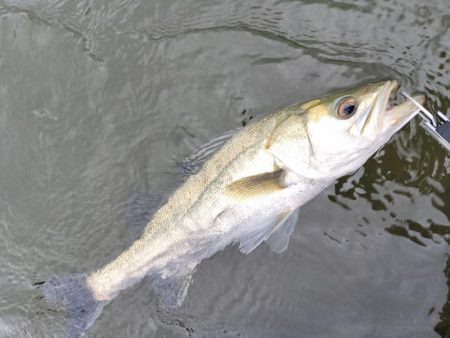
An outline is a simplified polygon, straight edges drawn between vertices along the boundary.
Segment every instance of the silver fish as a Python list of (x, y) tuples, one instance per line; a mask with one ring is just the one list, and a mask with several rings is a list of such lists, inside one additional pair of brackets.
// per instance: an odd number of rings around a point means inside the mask
[[(295, 104), (277, 111), (238, 131), (224, 134), (204, 146), (184, 162), (185, 169), (191, 174), (182, 186), (178, 188), (153, 216), (141, 237), (116, 259), (90, 274), (77, 274), (49, 280), (42, 286), (47, 300), (65, 305), (69, 318), (66, 337), (81, 337), (100, 314), (104, 306), (122, 290), (149, 276), (155, 291), (164, 306), (179, 306), (186, 295), (193, 271), (200, 262), (233, 243), (239, 243), (240, 252), (248, 254), (265, 240), (274, 252), (282, 252), (287, 248), (290, 235), (297, 222), (299, 208), (340, 177), (356, 170), (417, 113), (416, 107), (409, 101), (394, 106), (391, 102), (398, 89), (398, 81), (390, 80), (363, 85), (304, 103)], [(424, 96), (415, 96), (416, 101), (423, 102)]]

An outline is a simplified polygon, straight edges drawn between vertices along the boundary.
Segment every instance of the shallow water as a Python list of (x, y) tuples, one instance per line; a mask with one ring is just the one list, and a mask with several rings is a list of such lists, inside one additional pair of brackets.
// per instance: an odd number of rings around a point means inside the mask
[[(3, 0), (0, 4), (0, 337), (62, 337), (65, 316), (38, 299), (30, 284), (50, 276), (96, 269), (122, 252), (131, 241), (133, 230), (124, 222), (125, 204), (131, 194), (148, 191), (171, 191), (176, 183), (176, 161), (215, 135), (280, 107), (366, 80), (396, 76), (410, 91), (425, 91), (430, 109), (450, 114), (450, 10), (447, 0), (411, 1), (239, 1), (131, 1)], [(287, 251), (277, 256), (264, 245), (245, 257), (231, 246), (200, 265), (183, 306), (174, 314), (162, 313), (146, 280), (120, 294), (103, 312), (86, 337), (376, 337), (450, 337), (450, 249), (450, 156), (413, 122), (394, 137), (378, 155), (352, 176), (345, 177), (304, 207)]]

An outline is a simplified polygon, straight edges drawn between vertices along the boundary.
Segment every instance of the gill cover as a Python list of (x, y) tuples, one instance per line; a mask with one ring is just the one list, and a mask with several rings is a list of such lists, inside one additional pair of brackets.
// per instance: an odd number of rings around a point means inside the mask
[(398, 88), (396, 80), (378, 82), (343, 91), (301, 104), (291, 106), (288, 110), (289, 114), (281, 121), (277, 125), (268, 139), (266, 148), (275, 158), (281, 168), (290, 170), (301, 176), (312, 179), (332, 180), (353, 171), (360, 166), (389, 139), (392, 134), (386, 132), (384, 116), (387, 108), (389, 97), (392, 91)]

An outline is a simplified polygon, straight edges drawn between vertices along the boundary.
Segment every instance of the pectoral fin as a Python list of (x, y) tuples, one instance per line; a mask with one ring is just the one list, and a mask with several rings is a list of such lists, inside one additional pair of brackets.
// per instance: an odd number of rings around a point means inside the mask
[(239, 248), (242, 253), (247, 254), (254, 250), (257, 247), (264, 241), (268, 239), (288, 218), (292, 212), (288, 211), (275, 216), (275, 218), (267, 220), (268, 221), (259, 225), (253, 225), (254, 230), (249, 232), (240, 239), (240, 243)]
[(281, 253), (287, 249), (289, 242), (290, 235), (293, 233), (296, 223), (297, 225), (300, 210), (296, 209), (295, 211), (290, 214), (288, 218), (284, 222), (284, 223), (279, 226), (266, 241), (272, 251), (276, 253)]
[(265, 195), (283, 190), (285, 187), (283, 183), (282, 178), (284, 173), (283, 170), (277, 170), (273, 172), (269, 172), (257, 175), (245, 177), (230, 184), (225, 187), (225, 193), (229, 196), (241, 200), (250, 199), (258, 196)]

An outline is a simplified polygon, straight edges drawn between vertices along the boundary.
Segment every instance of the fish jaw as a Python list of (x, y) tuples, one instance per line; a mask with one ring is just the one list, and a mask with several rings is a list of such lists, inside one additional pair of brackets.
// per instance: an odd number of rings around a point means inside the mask
[(372, 103), (363, 109), (363, 113), (359, 116), (357, 118), (350, 130), (350, 134), (351, 134), (357, 137), (361, 137), (369, 139), (375, 139), (379, 136), (384, 124), (384, 117), (389, 105), (390, 98), (396, 95), (399, 87), (398, 83), (395, 79), (390, 81), (387, 81), (381, 85), (376, 95), (376, 97)]
[[(299, 106), (302, 112), (297, 114), (299, 118), (285, 125), (285, 130), (279, 131), (284, 137), (272, 152), (275, 156), (280, 158), (292, 171), (311, 179), (333, 180), (355, 171), (363, 164), (417, 113), (417, 109), (408, 101), (395, 106), (393, 101), (399, 89), (399, 85), (396, 79), (371, 83), (346, 90), (304, 103)], [(354, 103), (355, 108), (353, 113), (348, 116), (339, 116), (339, 107), (349, 100)], [(299, 137), (306, 137), (307, 142), (300, 145), (293, 130), (303, 131)], [(423, 101), (423, 97), (417, 96), (418, 101)], [(288, 164), (283, 158), (291, 160)]]
[[(359, 118), (351, 129), (351, 133), (357, 136), (361, 136), (370, 140), (383, 139), (387, 136), (391, 136), (398, 131), (419, 113), (418, 109), (410, 100), (397, 104), (392, 101), (398, 95), (399, 85), (396, 79), (385, 83), (379, 93), (378, 97), (371, 110), (369, 110)], [(425, 101), (425, 95), (417, 95), (413, 98), (422, 105)]]
[[(389, 107), (386, 111), (384, 125), (384, 132), (393, 134), (399, 130), (409, 122), (413, 118), (419, 113), (419, 110), (415, 104), (409, 100), (398, 105)], [(425, 101), (425, 95), (416, 95), (412, 97), (419, 103), (423, 105)]]

